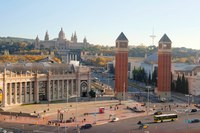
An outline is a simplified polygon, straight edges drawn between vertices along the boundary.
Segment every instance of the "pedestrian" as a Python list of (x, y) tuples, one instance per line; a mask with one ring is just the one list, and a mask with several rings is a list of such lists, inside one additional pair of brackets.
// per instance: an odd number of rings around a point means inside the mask
[(84, 123), (86, 121), (85, 117), (84, 119)]

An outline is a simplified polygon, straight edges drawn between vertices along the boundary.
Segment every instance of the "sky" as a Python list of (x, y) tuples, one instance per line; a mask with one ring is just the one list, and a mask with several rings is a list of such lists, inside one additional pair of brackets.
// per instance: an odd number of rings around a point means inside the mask
[(48, 29), (50, 39), (57, 38), (59, 32), (62, 26), (65, 33), (66, 38), (70, 40), (72, 34), (75, 30), (78, 37), (78, 41), (82, 41), (85, 35), (89, 43), (113, 46), (115, 45), (115, 41), (121, 32), (125, 34), (129, 41), (129, 45), (138, 45), (142, 44), (146, 46), (152, 45), (152, 40), (150, 37), (154, 28), (154, 33), (156, 36), (154, 45), (158, 45), (158, 41), (165, 32), (171, 40), (173, 47), (184, 47), (196, 49), (200, 49), (200, 0), (0, 0), (0, 37), (5, 37), (9, 36), (35, 39), (38, 34), (40, 40), (44, 40), (45, 33)]

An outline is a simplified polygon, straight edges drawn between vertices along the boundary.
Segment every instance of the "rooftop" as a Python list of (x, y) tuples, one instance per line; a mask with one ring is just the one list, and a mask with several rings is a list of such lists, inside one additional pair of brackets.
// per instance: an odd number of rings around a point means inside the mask
[(116, 40), (117, 41), (128, 41), (128, 40), (122, 31), (121, 33)]
[(160, 40), (159, 43), (163, 43), (163, 42), (167, 43), (171, 43), (171, 40), (169, 38), (165, 33)]

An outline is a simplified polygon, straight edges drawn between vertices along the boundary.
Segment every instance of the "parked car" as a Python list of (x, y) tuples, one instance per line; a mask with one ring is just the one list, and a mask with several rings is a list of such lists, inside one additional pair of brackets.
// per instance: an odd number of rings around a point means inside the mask
[(197, 112), (197, 109), (191, 109), (191, 112)]
[(146, 106), (146, 103), (142, 103), (144, 104), (141, 104), (141, 106)]
[(115, 117), (111, 120), (111, 122), (115, 122), (119, 120), (119, 118)]
[(199, 123), (200, 121), (199, 119), (193, 119), (188, 121), (190, 123)]
[(133, 107), (132, 109), (134, 112), (141, 113), (145, 112), (146, 111), (136, 108), (138, 107)]
[(194, 104), (195, 107), (200, 108), (200, 105), (198, 104)]
[(85, 129), (89, 129), (93, 126), (90, 124), (86, 124), (82, 126), (81, 127), (80, 129), (82, 130)]

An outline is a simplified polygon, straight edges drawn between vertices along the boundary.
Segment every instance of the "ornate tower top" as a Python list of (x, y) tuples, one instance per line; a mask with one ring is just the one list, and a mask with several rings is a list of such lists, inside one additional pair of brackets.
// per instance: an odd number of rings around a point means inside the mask
[(71, 41), (75, 40), (74, 39), (73, 33), (72, 32)]
[(128, 40), (122, 31), (121, 33), (116, 40), (116, 42), (119, 41), (128, 41)]
[(45, 38), (44, 40), (47, 41), (49, 41), (49, 38), (48, 31), (46, 31)]
[(166, 49), (171, 49), (171, 43), (172, 43), (168, 36), (165, 34), (164, 34), (160, 40), (159, 43), (159, 49), (163, 50)]
[(62, 27), (61, 30), (59, 33), (59, 37), (57, 37), (61, 40), (64, 40), (65, 38), (65, 32), (64, 34)]
[(38, 34), (35, 40), (38, 44), (40, 40), (39, 39)]
[(74, 33), (74, 37), (73, 38), (75, 43), (77, 43), (77, 39), (76, 30)]
[(116, 40), (116, 51), (122, 51), (127, 52), (128, 50), (128, 40), (122, 31), (121, 33)]
[(85, 45), (87, 42), (87, 41), (86, 37), (84, 37), (83, 42)]

